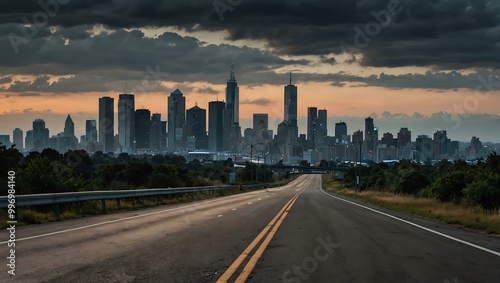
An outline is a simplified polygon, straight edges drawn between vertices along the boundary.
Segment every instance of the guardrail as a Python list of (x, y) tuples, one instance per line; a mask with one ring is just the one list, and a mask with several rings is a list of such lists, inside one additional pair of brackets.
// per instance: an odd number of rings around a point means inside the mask
[[(230, 185), (226, 186), (216, 186), (194, 187), (170, 188), (147, 189), (129, 190), (88, 191), (79, 192), (57, 193), (34, 194), (24, 195), (16, 195), (15, 207), (45, 205), (56, 205), (56, 212), (58, 212), (58, 204), (84, 201), (99, 200), (103, 200), (103, 210), (105, 210), (105, 200), (110, 199), (119, 199), (135, 197), (160, 196), (202, 192), (227, 190), (240, 188), (240, 185)], [(290, 181), (286, 182), (271, 184), (243, 185), (241, 187), (246, 189), (278, 187), (289, 183)], [(8, 208), (8, 196), (0, 196), (0, 208)]]

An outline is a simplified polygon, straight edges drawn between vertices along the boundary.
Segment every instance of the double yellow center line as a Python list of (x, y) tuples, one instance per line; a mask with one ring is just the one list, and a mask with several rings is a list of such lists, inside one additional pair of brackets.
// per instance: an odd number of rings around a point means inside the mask
[[(269, 223), (238, 257), (222, 275), (217, 281), (217, 283), (224, 283), (228, 281), (236, 271), (246, 258), (263, 238), (267, 234), (267, 236), (244, 267), (241, 273), (234, 282), (240, 283), (244, 282), (248, 277), (271, 240), (300, 194), (304, 191), (303, 190), (299, 192), (291, 199), (285, 205)], [(268, 234), (267, 232), (271, 229), (271, 230)]]

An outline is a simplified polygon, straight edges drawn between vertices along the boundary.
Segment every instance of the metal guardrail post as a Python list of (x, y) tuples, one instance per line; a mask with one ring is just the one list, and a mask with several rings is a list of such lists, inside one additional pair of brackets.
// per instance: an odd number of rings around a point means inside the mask
[(102, 204), (102, 212), (105, 213), (106, 213), (106, 200), (104, 199), (101, 200)]

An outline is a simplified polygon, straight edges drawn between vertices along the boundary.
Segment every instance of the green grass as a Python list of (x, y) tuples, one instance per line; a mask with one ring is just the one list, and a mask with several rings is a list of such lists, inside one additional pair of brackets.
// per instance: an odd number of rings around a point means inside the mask
[(344, 188), (340, 189), (340, 183), (333, 179), (331, 175), (323, 175), (323, 188), (328, 191), (352, 198), (357, 199), (383, 207), (392, 210), (460, 227), (471, 229), (488, 234), (500, 236), (500, 213), (488, 213), (477, 207), (471, 207), (464, 204), (459, 204), (448, 202), (441, 202), (437, 200), (428, 198), (416, 198), (412, 196), (396, 195), (391, 193), (375, 191), (365, 191), (357, 193), (351, 189)]

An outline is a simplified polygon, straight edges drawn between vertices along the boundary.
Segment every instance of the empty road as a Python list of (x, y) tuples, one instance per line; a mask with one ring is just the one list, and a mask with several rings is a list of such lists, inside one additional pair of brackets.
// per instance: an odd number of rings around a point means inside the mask
[(500, 240), (475, 233), (397, 213), (327, 193), (321, 190), (321, 175), (303, 175), (287, 186), (207, 200), (44, 224), (16, 227), (16, 276), (7, 274), (9, 249), (6, 242), (9, 236), (6, 229), (0, 233), (1, 282), (267, 282), (491, 282), (500, 283)]

